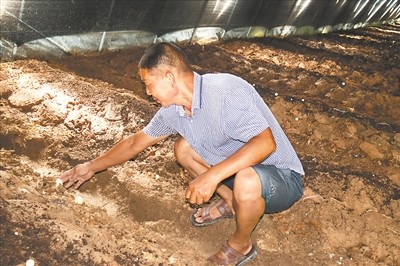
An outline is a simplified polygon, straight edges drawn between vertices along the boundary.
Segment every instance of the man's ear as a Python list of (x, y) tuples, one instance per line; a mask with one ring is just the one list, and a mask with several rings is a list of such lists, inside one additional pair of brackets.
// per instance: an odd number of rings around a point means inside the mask
[(175, 78), (173, 73), (169, 71), (167, 71), (166, 74), (167, 79), (171, 82), (172, 86), (175, 84)]

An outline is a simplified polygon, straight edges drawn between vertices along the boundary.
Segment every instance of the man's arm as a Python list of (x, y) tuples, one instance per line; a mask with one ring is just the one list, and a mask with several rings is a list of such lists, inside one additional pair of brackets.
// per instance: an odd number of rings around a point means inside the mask
[(147, 135), (141, 130), (127, 137), (122, 140), (106, 152), (95, 159), (85, 163), (76, 165), (75, 167), (63, 173), (60, 177), (66, 188), (70, 188), (73, 184), (75, 189), (79, 188), (82, 184), (91, 178), (95, 173), (106, 169), (109, 167), (123, 163), (131, 159), (150, 146), (166, 138), (168, 136), (158, 137), (151, 137)]
[(276, 142), (269, 127), (267, 129), (251, 139), (241, 148), (225, 160), (214, 166), (204, 173), (195, 179), (190, 183), (186, 192), (186, 198), (192, 203), (200, 204), (208, 201), (217, 187), (217, 186), (221, 181), (243, 169), (260, 163), (276, 150)]

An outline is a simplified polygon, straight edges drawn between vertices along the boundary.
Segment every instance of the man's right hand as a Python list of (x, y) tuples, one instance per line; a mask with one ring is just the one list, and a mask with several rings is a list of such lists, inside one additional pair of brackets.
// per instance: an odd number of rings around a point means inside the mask
[(68, 188), (74, 185), (74, 189), (78, 189), (83, 183), (87, 181), (95, 174), (90, 168), (90, 163), (86, 163), (82, 164), (78, 164), (73, 168), (63, 173), (60, 177), (65, 187)]

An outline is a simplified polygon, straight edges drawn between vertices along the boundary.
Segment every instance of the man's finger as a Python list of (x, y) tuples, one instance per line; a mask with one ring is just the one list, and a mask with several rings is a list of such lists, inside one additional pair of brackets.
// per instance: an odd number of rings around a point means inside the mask
[(204, 203), (204, 201), (203, 196), (199, 193), (198, 193), (196, 198), (196, 202), (199, 206), (200, 205), (203, 203)]
[(85, 181), (79, 180), (74, 187), (74, 189), (78, 189), (84, 182)]
[(188, 198), (190, 203), (193, 204), (197, 204), (197, 192), (195, 191), (191, 191), (189, 198)]
[(189, 186), (186, 190), (185, 197), (186, 199), (190, 199), (190, 197), (192, 193), (190, 188)]
[(75, 183), (71, 181), (70, 181), (64, 185), (66, 189), (67, 188), (68, 189), (70, 187)]
[(63, 182), (64, 183), (72, 178), (74, 173), (73, 169), (72, 169), (70, 170), (69, 170), (64, 173), (59, 177)]
[(70, 175), (66, 173), (62, 174), (59, 178), (64, 183), (69, 180), (69, 177)]
[(203, 195), (203, 200), (204, 202), (208, 202), (210, 200), (211, 196), (207, 195), (205, 195), (204, 197)]

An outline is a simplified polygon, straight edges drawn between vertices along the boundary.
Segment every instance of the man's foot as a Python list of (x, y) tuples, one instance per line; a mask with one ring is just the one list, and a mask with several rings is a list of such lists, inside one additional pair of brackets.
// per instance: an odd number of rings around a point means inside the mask
[(218, 265), (231, 265), (242, 266), (254, 259), (257, 255), (257, 251), (255, 246), (254, 243), (251, 247), (250, 251), (248, 251), (245, 255), (236, 250), (230, 246), (228, 242), (227, 243), (223, 245), (219, 252), (209, 257), (207, 260)]
[(234, 211), (231, 208), (223, 199), (221, 199), (214, 204), (209, 204), (195, 210), (190, 217), (191, 223), (196, 226), (201, 227), (207, 226), (216, 223), (219, 219), (230, 218), (235, 217)]

